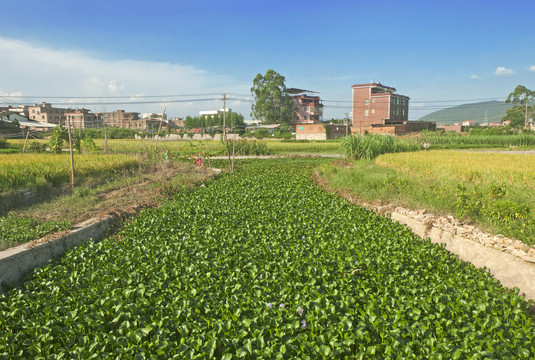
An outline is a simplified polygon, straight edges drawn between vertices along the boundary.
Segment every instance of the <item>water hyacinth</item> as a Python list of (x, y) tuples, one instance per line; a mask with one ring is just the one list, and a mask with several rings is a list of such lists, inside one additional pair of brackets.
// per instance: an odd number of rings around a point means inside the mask
[(303, 311), (303, 310), (301, 306), (299, 306), (297, 310), (297, 311), (300, 317), (301, 315), (302, 317)]
[(186, 236), (183, 236), (182, 240), (185, 241), (186, 240)]
[[(499, 284), (486, 272), (467, 266), (440, 246), (423, 241), (404, 227), (349, 203), (337, 210), (332, 204), (332, 195), (315, 188), (308, 173), (304, 173), (303, 159), (274, 162), (245, 161), (234, 175), (217, 177), (204, 191), (188, 191), (161, 208), (143, 212), (122, 231), (124, 241), (120, 243), (111, 239), (82, 246), (65, 254), (60, 264), (54, 263), (36, 271), (28, 282), (0, 297), (0, 358), (72, 358), (75, 352), (79, 358), (104, 358), (116, 353), (121, 358), (147, 357), (182, 358), (249, 358), (326, 359), (399, 357), (408, 359), (447, 358), (535, 359), (535, 325), (526, 302)], [(180, 233), (192, 233), (192, 241), (182, 246)], [(313, 241), (296, 241), (298, 232), (310, 234)], [(263, 250), (251, 264), (247, 260), (259, 247)], [(364, 268), (360, 276), (349, 276), (357, 268)], [(288, 301), (278, 305), (265, 299)], [(266, 281), (257, 281), (266, 270)], [(308, 231), (305, 224), (316, 224)]]

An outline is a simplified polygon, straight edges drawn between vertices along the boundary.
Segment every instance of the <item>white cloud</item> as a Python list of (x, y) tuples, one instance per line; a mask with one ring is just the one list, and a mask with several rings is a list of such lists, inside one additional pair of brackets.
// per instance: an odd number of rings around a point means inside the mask
[[(226, 76), (211, 73), (193, 66), (173, 63), (119, 59), (108, 59), (79, 51), (53, 49), (16, 40), (0, 37), (2, 80), (0, 84), (0, 94), (55, 96), (81, 96), (88, 97), (115, 96), (129, 96), (133, 94), (162, 95), (175, 94), (179, 95), (229, 92), (229, 88), (238, 93), (248, 91), (250, 84), (239, 84)], [(107, 111), (118, 109), (141, 112), (161, 112), (166, 105), (167, 111), (171, 116), (195, 115), (199, 110), (222, 108), (222, 101), (206, 101), (204, 102), (192, 102), (195, 106), (182, 106), (187, 103), (163, 103), (127, 105), (119, 104), (104, 105)], [(44, 101), (63, 103), (89, 102), (90, 99), (36, 99), (28, 101)], [(127, 102), (128, 99), (101, 99), (97, 102)], [(136, 101), (159, 101), (163, 99), (135, 98)], [(178, 98), (174, 97), (165, 100), (191, 100), (197, 97)], [(248, 109), (235, 109), (246, 114)], [(86, 108), (95, 109), (91, 105)]]
[(482, 78), (480, 76), (476, 75), (472, 75), (471, 74), (470, 79), (477, 80), (481, 80)]
[(511, 69), (507, 69), (506, 67), (497, 67), (497, 69), (495, 71), (495, 75), (501, 76), (502, 75), (513, 75), (514, 73), (515, 72)]
[(416, 108), (424, 108), (425, 106), (425, 104), (423, 103), (411, 103), (411, 105), (410, 103), (411, 107)]
[(534, 65), (530, 67), (529, 70), (531, 72), (535, 72), (535, 65)]

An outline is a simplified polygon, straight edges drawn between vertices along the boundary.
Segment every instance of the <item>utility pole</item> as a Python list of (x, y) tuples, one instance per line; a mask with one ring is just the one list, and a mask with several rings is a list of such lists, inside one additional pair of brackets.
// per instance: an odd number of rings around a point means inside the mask
[(154, 150), (156, 153), (157, 147), (158, 139), (160, 131), (161, 131), (162, 123), (165, 117), (166, 107), (164, 107), (164, 110), (162, 115), (162, 119), (160, 121), (160, 125), (158, 130), (158, 134), (155, 140), (155, 146)]
[[(29, 134), (30, 134), (30, 130), (29, 127), (26, 127), (27, 132), (26, 135), (23, 149), (23, 153), (25, 153), (26, 148)], [(24, 131), (25, 127), (23, 127), (23, 137), (24, 135)]]
[(348, 136), (349, 126), (349, 118), (347, 113), (345, 113), (346, 119), (346, 132), (345, 136), (347, 137)]
[(525, 129), (527, 130), (529, 129), (528, 122), (528, 105), (529, 99), (528, 101), (528, 96), (526, 96), (525, 114)]

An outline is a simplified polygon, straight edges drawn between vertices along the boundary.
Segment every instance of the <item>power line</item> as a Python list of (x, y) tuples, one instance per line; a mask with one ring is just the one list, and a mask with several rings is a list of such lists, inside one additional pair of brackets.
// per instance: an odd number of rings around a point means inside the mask
[(218, 93), (209, 93), (207, 94), (186, 94), (176, 95), (178, 94), (172, 95), (140, 95), (118, 96), (39, 96), (33, 95), (35, 96), (25, 95), (26, 96), (18, 95), (2, 95), (2, 97), (7, 98), (30, 98), (53, 99), (98, 99), (102, 98), (107, 99), (107, 98), (111, 99), (116, 98), (120, 99), (121, 98), (156, 98), (163, 97), (161, 98), (170, 97), (182, 97), (205, 96), (214, 96), (221, 95)]
[(108, 105), (122, 105), (145, 104), (180, 103), (196, 102), (209, 101), (220, 101), (220, 98), (206, 98), (204, 99), (198, 99), (176, 100), (165, 100), (165, 99), (154, 101), (142, 101), (120, 102), (80, 102), (58, 103), (54, 103), (54, 105), (73, 106), (78, 105), (85, 106)]

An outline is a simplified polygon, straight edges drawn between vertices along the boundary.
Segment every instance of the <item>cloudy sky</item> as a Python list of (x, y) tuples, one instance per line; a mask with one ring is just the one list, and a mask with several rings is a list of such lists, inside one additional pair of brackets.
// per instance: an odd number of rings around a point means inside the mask
[(325, 105), (324, 119), (340, 118), (350, 110), (351, 85), (376, 81), (397, 88), (398, 93), (411, 97), (409, 119), (415, 120), (432, 111), (454, 105), (494, 99), (503, 101), (518, 83), (535, 90), (535, 48), (533, 44), (534, 0), (419, 0), (392, 1), (388, 0), (311, 0), (303, 1), (271, 0), (185, 1), (181, 0), (117, 1), (18, 0), (3, 3), (0, 27), (0, 106), (48, 101), (61, 107), (84, 107), (96, 111), (112, 111), (118, 109), (141, 112), (166, 112), (171, 116), (197, 115), (199, 110), (210, 110), (223, 107), (221, 93), (229, 93), (227, 106), (249, 118), (251, 101), (250, 90), (255, 75), (273, 69), (285, 77), (287, 86), (319, 91)]

